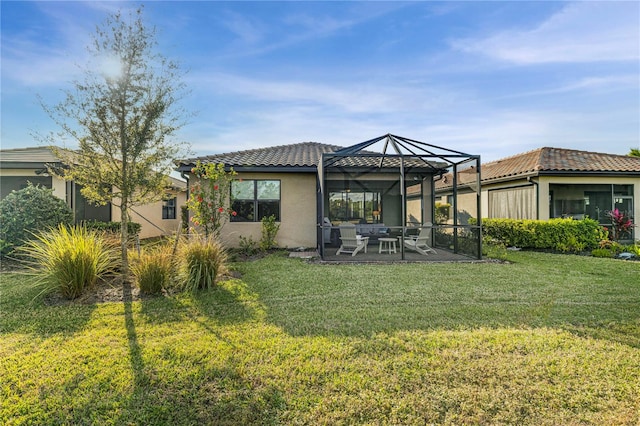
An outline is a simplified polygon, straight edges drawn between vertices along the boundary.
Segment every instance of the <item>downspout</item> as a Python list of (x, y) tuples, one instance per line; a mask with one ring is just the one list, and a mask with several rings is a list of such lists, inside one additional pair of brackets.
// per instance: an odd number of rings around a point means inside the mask
[[(186, 182), (186, 201), (188, 201), (190, 194), (190, 183), (188, 175), (183, 171), (182, 172), (181, 170), (180, 175)], [(186, 212), (186, 216), (187, 224), (189, 224), (190, 223), (189, 210), (187, 207)], [(182, 214), (183, 210), (181, 206), (180, 210), (181, 212), (181, 220), (182, 218)], [(184, 232), (188, 233), (188, 225), (187, 228)]]

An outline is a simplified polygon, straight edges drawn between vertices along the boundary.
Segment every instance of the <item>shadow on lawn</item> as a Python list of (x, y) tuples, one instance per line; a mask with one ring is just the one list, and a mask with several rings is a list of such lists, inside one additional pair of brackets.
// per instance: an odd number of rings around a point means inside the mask
[(55, 293), (43, 294), (41, 288), (34, 284), (33, 276), (17, 273), (2, 273), (0, 277), (2, 284), (0, 302), (0, 333), (32, 333), (42, 336), (60, 333), (67, 334), (82, 330), (91, 319), (93, 313), (97, 306), (93, 304), (83, 304), (70, 301)]
[[(183, 374), (172, 377), (165, 377), (151, 365), (146, 365), (142, 356), (132, 310), (131, 284), (124, 284), (124, 313), (129, 349), (129, 357), (134, 377), (133, 392), (122, 414), (122, 423), (158, 424), (208, 424), (225, 425), (248, 424), (276, 424), (279, 412), (284, 409), (285, 403), (282, 391), (261, 383), (254, 378), (241, 375), (242, 367), (237, 361), (228, 360), (226, 368), (212, 368), (206, 365), (198, 365), (198, 354), (179, 370)], [(209, 323), (209, 316), (214, 316), (217, 323), (243, 321), (252, 314), (237, 300), (238, 292), (230, 291), (228, 287), (222, 287), (199, 294), (195, 294), (181, 303), (174, 301), (170, 310), (176, 315), (168, 321), (182, 321), (186, 319), (196, 322), (210, 333), (220, 335)], [(160, 315), (153, 315), (153, 306), (143, 309), (147, 320), (167, 320), (164, 307)], [(183, 370), (191, 370), (186, 375)]]
[(466, 299), (458, 294), (445, 297), (440, 301), (417, 300), (397, 294), (378, 301), (375, 295), (362, 295), (356, 298), (337, 299), (321, 297), (299, 297), (288, 300), (264, 298), (265, 309), (268, 315), (266, 320), (276, 325), (292, 336), (331, 336), (366, 337), (376, 333), (391, 333), (410, 330), (465, 330), (481, 328), (555, 328), (567, 331), (578, 336), (611, 341), (640, 349), (640, 306), (599, 304), (574, 305), (557, 300), (552, 295), (542, 296), (532, 300), (480, 300)]

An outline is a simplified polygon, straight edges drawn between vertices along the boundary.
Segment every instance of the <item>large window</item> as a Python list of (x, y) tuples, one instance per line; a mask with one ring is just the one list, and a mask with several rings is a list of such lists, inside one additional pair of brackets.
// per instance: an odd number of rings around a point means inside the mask
[(275, 216), (276, 221), (280, 221), (280, 205), (281, 201), (280, 180), (237, 180), (232, 182), (231, 189), (232, 208), (237, 214), (231, 217), (231, 222), (254, 222), (261, 221), (264, 217)]
[(597, 220), (604, 225), (610, 224), (610, 218), (606, 215), (610, 211), (617, 208), (626, 215), (633, 216), (633, 185), (586, 184), (550, 184), (550, 217), (570, 217), (579, 218), (588, 217)]
[(351, 191), (346, 190), (342, 191), (329, 193), (329, 217), (332, 222), (346, 221), (366, 223), (379, 223), (381, 216), (381, 196), (379, 192), (371, 192)]
[(162, 219), (176, 219), (176, 207), (177, 201), (176, 197), (166, 200), (163, 201), (162, 212)]

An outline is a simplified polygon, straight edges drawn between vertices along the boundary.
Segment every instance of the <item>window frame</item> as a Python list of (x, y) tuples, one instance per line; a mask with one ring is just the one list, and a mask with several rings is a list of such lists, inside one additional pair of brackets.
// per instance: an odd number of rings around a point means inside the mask
[[(237, 223), (250, 223), (261, 222), (263, 217), (267, 217), (273, 214), (260, 214), (261, 209), (260, 206), (266, 203), (277, 203), (276, 223), (281, 221), (282, 205), (282, 183), (281, 179), (238, 179), (231, 182), (230, 190), (230, 200), (231, 208), (237, 215), (230, 215), (230, 222)], [(259, 182), (277, 182), (278, 198), (259, 198)], [(253, 182), (253, 194), (252, 198), (234, 198), (234, 185), (237, 181), (242, 183)], [(253, 217), (249, 219), (244, 216), (237, 214), (240, 209), (234, 207), (234, 203), (242, 203), (251, 208), (251, 213)]]
[[(177, 217), (177, 197), (171, 197), (173, 198), (164, 199), (162, 207), (162, 220), (175, 220)], [(171, 201), (174, 205), (168, 205)], [(169, 214), (172, 210), (173, 214)]]

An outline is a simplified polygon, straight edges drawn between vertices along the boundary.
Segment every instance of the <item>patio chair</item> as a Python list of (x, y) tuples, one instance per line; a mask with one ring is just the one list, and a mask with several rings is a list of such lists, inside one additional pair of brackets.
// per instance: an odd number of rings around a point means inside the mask
[(438, 254), (434, 249), (430, 247), (431, 230), (432, 222), (427, 222), (418, 235), (409, 237), (404, 240), (404, 246), (409, 249), (413, 250), (423, 255), (426, 255), (430, 252), (434, 254)]
[(369, 237), (364, 237), (360, 235), (357, 235), (355, 225), (351, 224), (341, 224), (339, 227), (341, 244), (340, 248), (337, 250), (336, 255), (343, 253), (350, 253), (353, 257), (360, 251), (364, 249), (364, 253), (366, 254)]

